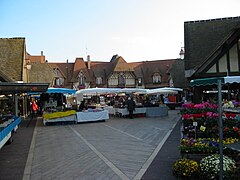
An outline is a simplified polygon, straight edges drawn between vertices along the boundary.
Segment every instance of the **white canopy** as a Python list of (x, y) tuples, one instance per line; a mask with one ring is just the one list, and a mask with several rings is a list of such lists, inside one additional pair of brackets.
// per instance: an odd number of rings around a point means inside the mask
[(102, 94), (117, 93), (146, 93), (147, 91), (147, 89), (135, 88), (121, 88), (123, 89), (119, 88), (90, 88), (86, 89), (79, 90), (75, 93), (77, 94), (81, 93), (87, 95), (98, 95)]
[(82, 89), (77, 91), (76, 94), (80, 94), (81, 93), (85, 95), (99, 95), (103, 94), (116, 93), (121, 89), (119, 88), (90, 88), (86, 89)]
[(124, 88), (122, 89), (121, 89), (117, 92), (122, 93), (136, 93), (140, 94), (143, 93), (143, 94), (147, 92), (147, 89), (135, 88)]
[(179, 88), (168, 87), (164, 87), (160, 89), (168, 90), (179, 91), (183, 91), (183, 89)]
[(147, 94), (178, 94), (178, 91), (170, 90), (161, 88), (157, 88), (155, 89), (151, 89), (147, 91)]
[(99, 95), (103, 94), (118, 93), (128, 93), (145, 94), (177, 94), (178, 92), (183, 90), (179, 88), (170, 88), (164, 87), (166, 88), (147, 89), (135, 88), (122, 88), (124, 89), (118, 88), (91, 88), (79, 90), (75, 93), (78, 95), (78, 94), (87, 95)]

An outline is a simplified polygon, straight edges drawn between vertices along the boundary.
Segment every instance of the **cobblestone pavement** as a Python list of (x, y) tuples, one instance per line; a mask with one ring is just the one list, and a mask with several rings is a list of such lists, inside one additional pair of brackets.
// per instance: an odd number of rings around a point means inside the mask
[(166, 141), (179, 119), (178, 110), (170, 110), (168, 117), (148, 118), (139, 118), (131, 119), (111, 117), (110, 120), (103, 122), (83, 123), (79, 124), (65, 125), (43, 126), (41, 121), (37, 121), (32, 140), (24, 173), (23, 180), (28, 179), (35, 180), (42, 179), (46, 180), (51, 179), (60, 179), (64, 180), (73, 179), (93, 180), (97, 179), (101, 180), (134, 179), (141, 179), (144, 174)]

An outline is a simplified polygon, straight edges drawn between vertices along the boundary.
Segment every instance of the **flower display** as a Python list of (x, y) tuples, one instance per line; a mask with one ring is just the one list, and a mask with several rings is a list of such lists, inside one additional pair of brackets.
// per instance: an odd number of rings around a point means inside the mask
[[(219, 117), (218, 106), (215, 104), (211, 104), (208, 102), (203, 102), (199, 104), (184, 104), (181, 109), (182, 125), (181, 131), (182, 133), (182, 137), (180, 143), (180, 152), (188, 155), (184, 157), (191, 157), (190, 153), (191, 154), (195, 154), (195, 160), (199, 160), (197, 157), (202, 156), (200, 157), (208, 156), (200, 160), (199, 166), (199, 171), (197, 178), (214, 179), (218, 179), (220, 165), (219, 161), (220, 161), (219, 155), (214, 155), (219, 152)], [(231, 157), (237, 156), (237, 153), (226, 145), (234, 143), (239, 142), (240, 138), (240, 114), (230, 113), (223, 111), (222, 116), (223, 143), (224, 163), (223, 167), (224, 173), (224, 179), (233, 179), (236, 175), (236, 167), (237, 165), (234, 160), (226, 156), (226, 154), (231, 155)], [(174, 163), (173, 167), (174, 173), (181, 177), (196, 178), (191, 175), (197, 175), (193, 173), (186, 174), (191, 170), (186, 170), (188, 165), (191, 160), (186, 160), (180, 159)], [(224, 101), (223, 108), (231, 108), (236, 106), (236, 102), (228, 102)]]
[[(218, 178), (218, 177), (220, 170), (220, 159), (218, 154), (213, 154), (215, 155), (211, 155), (204, 158), (200, 161), (200, 172), (202, 177), (209, 179), (214, 179)], [(232, 175), (233, 177), (234, 171), (236, 168), (235, 161), (232, 159), (226, 156), (223, 156), (223, 172), (224, 178), (229, 179), (230, 179)]]
[(234, 108), (235, 107), (232, 101), (225, 101), (223, 104), (223, 108)]
[(196, 161), (188, 159), (180, 159), (176, 161), (173, 164), (173, 174), (178, 177), (190, 177), (197, 176), (199, 171), (199, 165)]
[[(197, 138), (199, 139), (189, 138), (186, 137), (181, 139), (180, 148), (181, 152), (202, 153), (214, 153), (218, 152), (219, 148), (219, 139), (209, 138)], [(225, 145), (234, 143), (239, 141), (238, 139), (234, 138), (227, 138), (223, 140), (223, 144)], [(227, 149), (224, 150), (227, 151)]]
[[(217, 110), (217, 106), (213, 104), (213, 105), (207, 102), (208, 103), (203, 103), (196, 106), (194, 104), (188, 105), (183, 105), (184, 108), (181, 111), (183, 126), (182, 131), (184, 136), (188, 136), (189, 138), (194, 137), (192, 133), (193, 132), (194, 132), (197, 138), (213, 138), (217, 139), (218, 137), (218, 129), (219, 131), (218, 125), (219, 115)], [(223, 122), (224, 138), (229, 138), (231, 137), (240, 139), (239, 138), (238, 134), (240, 127), (240, 116), (235, 114), (236, 113), (228, 113), (224, 112), (222, 115)], [(193, 124), (197, 124), (194, 128)], [(197, 107), (202, 107), (200, 108), (195, 108)], [(204, 107), (206, 108), (201, 108)]]

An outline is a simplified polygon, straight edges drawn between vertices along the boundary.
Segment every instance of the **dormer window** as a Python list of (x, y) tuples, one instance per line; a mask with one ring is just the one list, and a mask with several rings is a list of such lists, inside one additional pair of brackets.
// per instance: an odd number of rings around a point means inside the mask
[(137, 80), (138, 84), (138, 86), (141, 86), (142, 84), (142, 78), (138, 78), (138, 82)]
[(99, 85), (103, 84), (102, 79), (102, 77), (97, 77), (96, 80), (96, 84)]
[(125, 78), (124, 73), (121, 72), (118, 77), (118, 84), (121, 86), (125, 86)]
[(153, 83), (161, 83), (162, 79), (161, 81), (161, 75), (158, 73), (154, 73), (152, 79), (153, 77)]
[(82, 72), (80, 72), (78, 77), (79, 81), (79, 86), (84, 85), (85, 84), (85, 80), (86, 78)]
[(59, 69), (58, 68), (54, 68), (53, 70), (56, 75), (58, 75), (59, 71)]

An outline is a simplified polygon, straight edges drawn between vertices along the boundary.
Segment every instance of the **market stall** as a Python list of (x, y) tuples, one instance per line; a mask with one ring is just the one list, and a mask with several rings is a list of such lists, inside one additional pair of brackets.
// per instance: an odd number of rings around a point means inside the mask
[[(12, 142), (14, 133), (16, 132), (23, 117), (28, 113), (28, 109), (25, 101), (20, 102), (18, 101), (20, 97), (24, 97), (23, 99), (27, 100), (26, 95), (27, 97), (27, 93), (36, 92), (45, 92), (47, 89), (49, 84), (45, 83), (16, 83), (0, 82), (0, 93), (1, 97), (6, 97), (2, 99), (1, 98), (0, 109), (0, 150), (7, 142), (11, 143)], [(20, 109), (21, 106), (24, 111), (20, 112), (19, 107)], [(18, 116), (22, 113), (22, 117)]]
[(64, 123), (71, 122), (75, 123), (76, 121), (76, 110), (70, 109), (67, 100), (68, 95), (75, 94), (76, 90), (64, 88), (48, 88), (47, 92), (40, 95), (40, 99), (42, 107), (43, 113), (43, 124), (46, 125), (52, 123)]
[[(148, 90), (150, 89), (128, 88), (91, 88), (87, 89), (83, 89), (76, 92), (78, 102), (87, 101), (85, 109), (90, 108), (100, 108), (108, 110), (109, 114), (110, 115), (123, 117), (128, 116), (129, 113), (126, 107), (125, 102), (129, 96), (133, 97), (136, 104), (135, 112), (134, 110), (133, 113), (136, 116), (146, 116), (151, 117), (164, 116), (168, 115), (168, 106), (159, 103), (159, 96), (163, 94), (167, 96), (168, 95), (176, 95), (179, 91), (183, 90), (179, 88), (160, 88), (154, 89)], [(152, 97), (156, 96), (157, 98), (151, 102), (145, 99), (148, 95)], [(106, 102), (106, 97), (110, 94), (112, 98), (110, 103)], [(97, 96), (97, 101), (92, 98)], [(168, 101), (167, 103), (172, 103)], [(88, 97), (91, 96), (91, 98)]]
[(16, 132), (21, 121), (21, 118), (20, 117), (12, 116), (6, 116), (2, 117), (3, 124), (2, 122), (0, 125), (0, 150), (7, 142), (11, 143), (12, 141), (11, 137), (12, 139), (13, 133), (15, 133)]
[(182, 104), (181, 93), (184, 90), (180, 88), (162, 87), (164, 88), (160, 88), (152, 89), (148, 90), (147, 93), (149, 95), (162, 95), (164, 98), (164, 103), (169, 109), (173, 110), (177, 107), (181, 107)]
[(168, 114), (168, 107), (166, 106), (160, 106), (156, 107), (146, 107), (146, 117), (160, 117), (167, 116)]
[(218, 119), (219, 137), (219, 149), (220, 159), (219, 163), (220, 167), (220, 179), (223, 179), (223, 122), (222, 111), (223, 113), (222, 104), (222, 86), (225, 85), (236, 83), (240, 83), (240, 76), (228, 76), (224, 77), (219, 77), (211, 78), (197, 79), (191, 80), (190, 85), (190, 86), (194, 87), (212, 85), (217, 85), (218, 93)]
[[(116, 112), (121, 116), (119, 117), (124, 117), (129, 115), (129, 110), (128, 112), (127, 108), (116, 108)], [(140, 107), (142, 108), (135, 108), (135, 110), (133, 112), (134, 115), (141, 115), (146, 116), (146, 108), (144, 107)]]
[(90, 110), (91, 109), (81, 112), (77, 112), (77, 121), (78, 123), (83, 122), (97, 121), (101, 121), (108, 120), (109, 118), (109, 114), (107, 110), (96, 110), (92, 109)]

